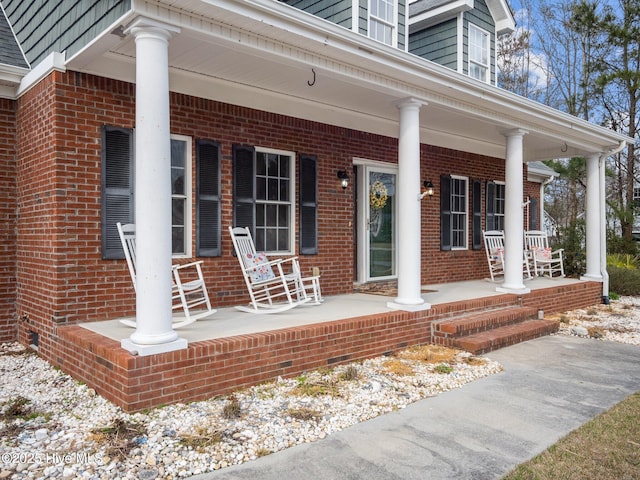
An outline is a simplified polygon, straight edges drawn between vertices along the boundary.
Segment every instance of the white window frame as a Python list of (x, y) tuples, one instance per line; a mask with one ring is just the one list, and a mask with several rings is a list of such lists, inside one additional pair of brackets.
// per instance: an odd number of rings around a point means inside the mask
[[(295, 244), (296, 236), (296, 189), (296, 179), (295, 175), (296, 169), (296, 157), (295, 152), (255, 146), (256, 157), (259, 153), (266, 154), (274, 154), (290, 157), (289, 168), (289, 202), (279, 201), (267, 201), (258, 199), (256, 194), (255, 201), (256, 207), (254, 211), (256, 226), (256, 230), (259, 228), (257, 220), (258, 214), (257, 210), (258, 205), (271, 204), (275, 204), (280, 205), (285, 204), (289, 205), (289, 236), (288, 240), (289, 246), (289, 250), (266, 251), (267, 254), (288, 255), (294, 255), (296, 248)], [(257, 171), (254, 176), (257, 180)]]
[[(368, 36), (373, 39), (382, 43), (392, 46), (397, 46), (397, 28), (398, 4), (397, 0), (369, 0), (368, 19)], [(391, 19), (372, 14), (373, 8), (372, 9), (373, 3), (383, 2), (391, 5), (393, 11), (390, 18)], [(388, 43), (385, 38), (381, 39), (373, 35), (373, 25), (375, 24), (384, 27), (388, 27), (391, 29), (390, 38)]]
[[(468, 250), (469, 218), (469, 181), (468, 177), (451, 175), (451, 246), (452, 250)], [(456, 245), (457, 236), (454, 232), (458, 231), (456, 228), (456, 219), (462, 218), (463, 232), (463, 245)], [(453, 199), (457, 196), (462, 196), (463, 200), (462, 203), (464, 210), (456, 210), (455, 207), (456, 203)], [(463, 182), (463, 187), (460, 192), (457, 191), (455, 186), (461, 181)]]
[[(491, 61), (490, 40), (491, 36), (487, 31), (469, 22), (468, 27), (468, 75), (473, 78), (475, 78), (488, 84), (490, 80)], [(484, 46), (480, 45), (478, 47), (483, 49), (486, 53), (486, 63), (482, 63), (482, 59), (473, 58), (472, 53), (472, 32), (475, 31), (484, 38)], [(479, 78), (473, 75), (472, 74), (472, 66), (477, 66), (484, 69), (484, 78)]]
[[(504, 224), (506, 201), (506, 183), (499, 181), (494, 181), (495, 185), (494, 206), (494, 220), (495, 230), (504, 230)], [(501, 212), (499, 208), (500, 200), (502, 200), (502, 207)], [(499, 196), (500, 187), (501, 187), (502, 193), (502, 197)]]
[(185, 189), (183, 195), (171, 194), (172, 201), (177, 198), (185, 201), (184, 224), (184, 240), (185, 252), (172, 254), (173, 258), (191, 258), (192, 254), (192, 207), (192, 154), (193, 142), (190, 136), (171, 134), (169, 139), (177, 141), (185, 142), (184, 176), (185, 182)]

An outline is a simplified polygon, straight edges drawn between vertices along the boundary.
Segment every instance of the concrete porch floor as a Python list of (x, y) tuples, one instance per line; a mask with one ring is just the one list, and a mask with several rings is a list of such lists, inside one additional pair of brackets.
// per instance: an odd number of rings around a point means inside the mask
[[(217, 308), (216, 313), (177, 330), (180, 337), (190, 342), (210, 340), (284, 329), (362, 316), (389, 313), (395, 311), (387, 307), (387, 303), (394, 298), (376, 294), (354, 293), (326, 297), (321, 305), (304, 305), (285, 312), (273, 314), (252, 314), (239, 311), (232, 307)], [(438, 305), (505, 294), (495, 290), (501, 284), (483, 280), (467, 281), (442, 284), (424, 285), (422, 297), (433, 308)], [(118, 342), (129, 337), (134, 330), (124, 325), (117, 319), (107, 321), (80, 323), (82, 327)], [(577, 279), (536, 277), (525, 282), (525, 286), (532, 291), (583, 282)]]
[[(165, 404), (194, 401), (228, 393), (280, 377), (291, 377), (314, 368), (329, 367), (391, 353), (408, 346), (426, 343), (452, 345), (452, 333), (439, 328), (445, 320), (471, 322), (474, 331), (485, 332), (489, 326), (499, 341), (491, 339), (490, 345), (497, 348), (539, 336), (537, 326), (531, 337), (528, 325), (524, 331), (511, 332), (511, 322), (536, 315), (537, 311), (558, 312), (593, 305), (602, 299), (601, 283), (591, 281), (536, 278), (525, 282), (531, 293), (519, 295), (497, 292), (497, 284), (482, 280), (424, 286), (423, 298), (431, 309), (415, 311), (392, 310), (386, 306), (394, 297), (365, 293), (328, 296), (320, 306), (302, 306), (280, 314), (258, 315), (241, 312), (232, 307), (221, 308), (214, 314), (177, 331), (186, 348), (160, 353), (136, 355), (122, 348), (121, 341), (128, 339), (135, 330), (122, 324), (118, 319), (59, 327), (56, 339), (45, 349), (54, 364), (128, 411), (136, 411)], [(503, 339), (501, 327), (510, 330)]]

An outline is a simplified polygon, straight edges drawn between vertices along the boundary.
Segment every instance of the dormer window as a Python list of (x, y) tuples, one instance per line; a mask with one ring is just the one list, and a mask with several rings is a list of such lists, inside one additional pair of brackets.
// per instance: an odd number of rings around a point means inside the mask
[(369, 36), (374, 39), (389, 45), (394, 45), (395, 18), (395, 6), (396, 0), (370, 0), (369, 19)]
[(489, 33), (472, 24), (469, 24), (468, 30), (468, 59), (469, 63), (468, 72), (469, 76), (485, 82), (489, 82), (489, 70), (490, 72), (489, 58), (490, 40)]

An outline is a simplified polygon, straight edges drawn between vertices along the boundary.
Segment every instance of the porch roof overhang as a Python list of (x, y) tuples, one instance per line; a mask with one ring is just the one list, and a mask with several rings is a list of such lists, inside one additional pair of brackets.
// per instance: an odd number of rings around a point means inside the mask
[(135, 83), (135, 43), (133, 37), (122, 33), (139, 16), (180, 28), (169, 42), (170, 89), (175, 92), (397, 138), (399, 117), (397, 101), (413, 97), (426, 104), (420, 112), (421, 142), (433, 145), (501, 158), (505, 156), (505, 131), (519, 129), (527, 131), (524, 141), (524, 161), (532, 161), (605, 152), (630, 139), (625, 136), (476, 80), (404, 51), (382, 44), (350, 30), (274, 0), (133, 0), (131, 10), (85, 48), (66, 61), (66, 68)]

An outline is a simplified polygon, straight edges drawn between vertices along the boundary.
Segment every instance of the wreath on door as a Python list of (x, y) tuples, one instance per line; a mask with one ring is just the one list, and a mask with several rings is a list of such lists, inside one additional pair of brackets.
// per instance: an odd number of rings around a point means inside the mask
[(388, 199), (388, 192), (386, 186), (380, 181), (375, 181), (370, 187), (370, 205), (372, 209), (379, 210), (385, 207)]

